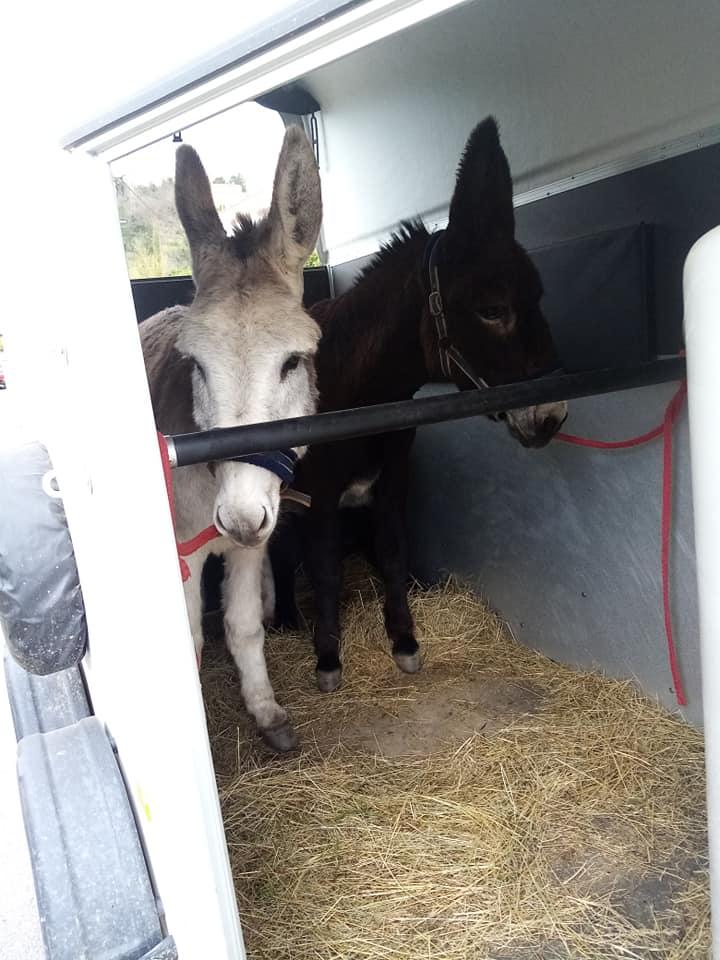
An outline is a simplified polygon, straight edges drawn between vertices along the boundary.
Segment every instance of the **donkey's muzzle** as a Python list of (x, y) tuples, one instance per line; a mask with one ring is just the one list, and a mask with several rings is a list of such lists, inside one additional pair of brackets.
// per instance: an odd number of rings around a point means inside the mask
[(274, 525), (272, 514), (265, 506), (258, 506), (255, 510), (243, 512), (242, 516), (235, 516), (223, 506), (219, 506), (216, 511), (215, 518), (215, 525), (221, 534), (228, 537), (239, 545), (250, 547), (258, 546), (267, 540), (272, 532)]
[(544, 404), (520, 410), (508, 411), (504, 418), (512, 435), (526, 448), (541, 448), (547, 445), (559, 430), (567, 418), (567, 403), (560, 403)]

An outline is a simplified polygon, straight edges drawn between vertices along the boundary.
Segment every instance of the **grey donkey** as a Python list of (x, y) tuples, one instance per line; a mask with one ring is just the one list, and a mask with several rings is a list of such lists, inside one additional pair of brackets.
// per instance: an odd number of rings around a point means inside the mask
[[(320, 333), (317, 325), (302, 308), (303, 265), (316, 243), (322, 216), (320, 181), (312, 148), (300, 127), (287, 129), (276, 169), (271, 205), (267, 216), (258, 222), (239, 215), (231, 235), (227, 236), (213, 202), (209, 180), (194, 149), (181, 145), (176, 154), (176, 207), (190, 246), (196, 294), (192, 306), (166, 309), (141, 323), (140, 332), (157, 428), (167, 435), (313, 414), (317, 400), (314, 360)], [(188, 559), (191, 575), (185, 584), (185, 597), (198, 660), (202, 649), (201, 569), (210, 551), (225, 555), (224, 603), (226, 640), (240, 674), (243, 699), (264, 740), (276, 750), (290, 750), (297, 741), (285, 710), (276, 701), (265, 664), (263, 620), (273, 615), (274, 589), (266, 548), (279, 516), (281, 480), (274, 472), (253, 463), (230, 461), (179, 468), (173, 472), (177, 539), (185, 541), (213, 522), (221, 535)]]

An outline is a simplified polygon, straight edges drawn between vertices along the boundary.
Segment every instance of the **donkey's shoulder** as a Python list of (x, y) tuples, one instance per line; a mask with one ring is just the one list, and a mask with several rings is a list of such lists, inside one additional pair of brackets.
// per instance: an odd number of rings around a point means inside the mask
[(157, 313), (140, 324), (140, 335), (156, 424), (165, 433), (193, 432), (198, 429), (193, 413), (192, 376), (193, 360), (180, 353), (176, 345), (181, 323), (189, 310), (185, 306), (175, 306)]
[(169, 350), (174, 347), (179, 333), (181, 324), (188, 311), (186, 306), (173, 306), (157, 313), (140, 323), (139, 330), (146, 365), (160, 363)]

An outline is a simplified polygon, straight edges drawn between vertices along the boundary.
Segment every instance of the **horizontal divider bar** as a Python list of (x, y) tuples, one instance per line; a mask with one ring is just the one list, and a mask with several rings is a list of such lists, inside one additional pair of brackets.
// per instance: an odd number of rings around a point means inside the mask
[(307, 445), (312, 445), (415, 428), (424, 425), (502, 412), (540, 404), (602, 394), (682, 379), (685, 375), (685, 361), (682, 356), (649, 361), (634, 367), (598, 370), (556, 375), (479, 390), (474, 390), (323, 413), (302, 417), (172, 436), (167, 438), (170, 461), (173, 467), (229, 459), (244, 455)]

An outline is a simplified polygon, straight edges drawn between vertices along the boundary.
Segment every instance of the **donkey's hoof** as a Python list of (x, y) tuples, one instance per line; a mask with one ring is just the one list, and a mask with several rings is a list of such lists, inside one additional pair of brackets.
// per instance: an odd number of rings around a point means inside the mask
[(290, 723), (286, 722), (277, 727), (260, 729), (260, 733), (263, 740), (270, 748), (279, 753), (286, 753), (296, 748), (298, 744), (298, 738), (296, 733)]
[(340, 685), (342, 677), (342, 669), (338, 668), (331, 671), (316, 670), (317, 683), (319, 690), (326, 693), (335, 691)]
[(401, 671), (409, 674), (413, 674), (419, 671), (421, 667), (421, 661), (420, 652), (418, 651), (412, 654), (404, 653), (399, 653), (393, 654), (393, 658)]

